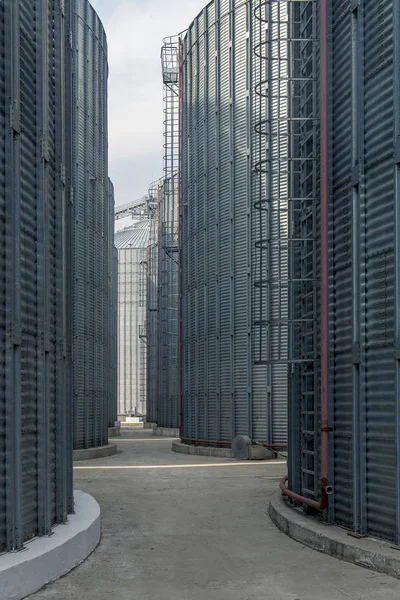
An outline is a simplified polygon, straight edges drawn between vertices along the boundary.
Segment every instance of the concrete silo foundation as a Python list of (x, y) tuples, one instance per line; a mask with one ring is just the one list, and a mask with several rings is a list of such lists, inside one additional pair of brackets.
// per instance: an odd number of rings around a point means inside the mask
[(97, 546), (100, 540), (100, 508), (95, 499), (82, 491), (76, 490), (74, 494), (75, 513), (69, 516), (67, 524), (55, 528), (51, 536), (37, 538), (27, 545), (23, 552), (11, 553), (0, 556), (0, 586), (4, 598), (19, 600), (37, 591), (45, 585), (66, 574), (88, 557)]

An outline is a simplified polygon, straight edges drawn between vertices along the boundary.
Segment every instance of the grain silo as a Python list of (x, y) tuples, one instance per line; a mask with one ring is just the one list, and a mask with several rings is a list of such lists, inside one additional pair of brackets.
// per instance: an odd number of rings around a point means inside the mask
[(332, 111), (330, 115), (334, 134), (332, 138), (333, 164), (331, 230), (329, 243), (332, 284), (329, 306), (332, 326), (331, 333), (333, 353), (330, 365), (333, 433), (329, 436), (332, 449), (330, 469), (334, 491), (330, 517), (361, 535), (367, 534), (385, 538), (400, 543), (400, 490), (397, 486), (400, 450), (399, 391), (400, 271), (399, 259), (399, 137), (400, 133), (399, 104), (399, 47), (400, 19), (398, 3), (390, 0), (373, 3), (362, 3), (353, 9), (351, 16), (346, 12), (346, 6), (336, 0), (333, 4)]
[[(299, 224), (321, 249), (320, 260), (310, 259), (305, 250), (293, 257), (298, 272), (307, 269), (310, 279), (321, 280), (320, 297), (298, 293), (292, 296), (297, 315), (304, 322), (313, 319), (318, 323), (312, 337), (303, 336), (297, 348), (298, 367), (293, 373), (290, 413), (289, 478), (281, 489), (296, 502), (324, 510), (325, 520), (348, 528), (358, 537), (369, 535), (400, 543), (400, 511), (398, 477), (398, 460), (400, 448), (399, 405), (399, 357), (398, 346), (400, 317), (399, 296), (399, 160), (400, 111), (398, 86), (400, 14), (398, 4), (392, 0), (377, 2), (356, 2), (333, 0), (331, 12), (326, 12), (326, 2), (309, 4), (309, 14), (299, 18), (303, 36), (307, 27), (320, 32), (321, 56), (302, 54), (299, 61), (317, 85), (308, 85), (307, 101), (299, 105), (299, 119), (311, 118), (320, 103), (321, 138), (310, 136), (305, 127), (297, 139), (313, 158), (317, 171), (312, 172), (305, 162), (300, 164), (301, 182), (314, 181), (314, 186), (298, 186), (301, 205)], [(312, 210), (307, 204), (317, 190), (318, 200)]]
[(176, 175), (165, 180), (160, 188), (158, 208), (158, 279), (157, 342), (158, 356), (157, 369), (156, 422), (158, 427), (167, 430), (173, 430), (169, 433), (176, 435), (176, 431), (179, 427), (179, 407), (178, 396), (179, 392), (178, 373), (178, 270), (179, 266), (178, 257), (178, 179)]
[(129, 417), (143, 418), (146, 414), (146, 389), (147, 385), (146, 364), (146, 333), (145, 329), (147, 294), (147, 262), (151, 220), (144, 219), (116, 233), (115, 238), (115, 244), (118, 251), (118, 397), (118, 414), (121, 421)]
[(112, 245), (110, 221), (111, 217), (108, 172), (107, 82), (108, 78), (107, 49), (106, 35), (97, 14), (87, 0), (72, 0), (72, 24), (71, 31), (72, 53), (73, 137), (73, 181), (72, 185), (73, 205), (73, 296), (74, 310), (73, 365), (74, 449), (81, 450), (107, 445), (108, 439), (110, 369), (109, 360), (109, 295), (110, 255)]
[[(181, 129), (181, 292), (181, 364), (182, 440), (191, 443), (221, 445), (230, 444), (237, 434), (246, 436), (252, 441), (283, 445), (287, 442), (287, 390), (289, 322), (288, 313), (288, 248), (290, 244), (288, 225), (288, 164), (289, 158), (288, 115), (290, 99), (287, 82), (287, 61), (288, 17), (286, 3), (215, 0), (207, 5), (190, 26), (182, 40), (180, 53), (182, 118)], [(268, 30), (269, 13), (272, 4), (280, 26)], [(268, 47), (269, 40), (279, 39), (271, 52)]]
[(70, 103), (65, 91), (65, 21), (59, 2), (48, 0), (15, 0), (0, 3), (0, 169), (0, 387), (0, 553), (21, 550), (24, 544), (37, 536), (49, 536), (54, 526), (65, 522), (73, 509), (72, 484), (72, 423), (69, 407), (70, 354), (67, 315), (71, 308), (66, 301), (66, 273), (69, 268), (65, 225), (69, 225), (65, 168), (69, 151), (64, 118), (70, 111)]
[(114, 243), (114, 229), (115, 225), (114, 216), (115, 203), (114, 198), (114, 187), (110, 179), (109, 182), (109, 208), (108, 231), (108, 249), (109, 253), (108, 260), (108, 282), (109, 286), (108, 293), (108, 338), (109, 342), (108, 357), (108, 399), (109, 405), (108, 428), (114, 428), (118, 419), (117, 392), (117, 371), (118, 349), (118, 255)]

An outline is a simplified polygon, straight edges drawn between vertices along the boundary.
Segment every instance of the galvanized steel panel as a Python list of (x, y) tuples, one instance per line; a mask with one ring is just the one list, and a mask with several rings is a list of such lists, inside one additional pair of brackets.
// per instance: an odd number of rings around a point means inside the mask
[(74, 409), (74, 448), (89, 448), (107, 444), (108, 438), (109, 391), (109, 362), (108, 312), (110, 254), (109, 204), (107, 114), (107, 85), (108, 73), (106, 36), (99, 18), (87, 0), (72, 0), (73, 89), (73, 159), (74, 169), (73, 192), (74, 227), (74, 339), (73, 357), (74, 367), (73, 389)]
[[(5, 108), (0, 110), (0, 238), (1, 242), (0, 265), (0, 292), (1, 296), (0, 313), (0, 354), (1, 358), (0, 365), (0, 397), (4, 399), (0, 403), (0, 505), (0, 546), (2, 550), (6, 547), (7, 531), (6, 462), (6, 443), (7, 409), (5, 400), (6, 396), (6, 331), (7, 325), (6, 304), (6, 257), (5, 253), (6, 247), (6, 224), (5, 219), (6, 211), (10, 204), (6, 198), (6, 190), (7, 182), (5, 176), (5, 160), (8, 149), (6, 140), (7, 116), (5, 111), (6, 101), (6, 96), (9, 90), (10, 83), (6, 81), (6, 50), (9, 55), (10, 48), (5, 45), (6, 38), (4, 4), (0, 4), (0, 106)], [(11, 31), (11, 23), (9, 18), (8, 23), (9, 31)]]
[(0, 417), (1, 440), (0, 517), (0, 551), (21, 549), (23, 543), (35, 536), (49, 534), (54, 525), (65, 521), (72, 508), (72, 476), (71, 429), (67, 418), (69, 401), (64, 383), (68, 375), (68, 356), (66, 318), (70, 307), (66, 305), (66, 273), (67, 263), (65, 229), (69, 216), (66, 210), (64, 170), (69, 150), (64, 114), (71, 109), (65, 93), (65, 21), (58, 2), (35, 0), (17, 0), (0, 5), (0, 159), (0, 211), (2, 215), (0, 230), (0, 257), (2, 277), (0, 287), (0, 342), (1, 355), (0, 378), (2, 387)]
[(396, 431), (397, 400), (395, 390), (394, 326), (395, 246), (394, 216), (393, 117), (393, 0), (372, 1), (365, 0), (356, 6), (350, 2), (333, 2), (333, 102), (333, 227), (332, 231), (333, 267), (334, 362), (333, 381), (334, 435), (334, 518), (357, 532), (398, 540), (397, 519), (397, 492), (392, 483), (397, 477), (396, 461), (398, 438)]
[(157, 425), (161, 427), (174, 428), (179, 427), (178, 400), (178, 287), (178, 180), (176, 176), (165, 180), (160, 188), (158, 209), (159, 213), (158, 218), (159, 223), (158, 232), (158, 270), (157, 337), (157, 344), (156, 415)]
[(158, 244), (154, 243), (149, 245), (147, 252), (148, 268), (147, 291), (147, 305), (146, 328), (147, 350), (147, 378), (146, 409), (146, 418), (148, 422), (156, 423), (157, 417), (156, 406), (157, 408), (157, 367), (158, 363), (157, 356), (158, 352), (157, 339), (158, 307)]
[(118, 348), (118, 334), (117, 330), (118, 324), (118, 256), (117, 251), (114, 245), (114, 225), (115, 227), (114, 214), (115, 203), (114, 194), (114, 186), (109, 179), (108, 194), (108, 236), (107, 240), (108, 250), (108, 306), (107, 315), (103, 315), (107, 320), (109, 346), (106, 355), (108, 362), (108, 426), (113, 427), (118, 418), (117, 401), (117, 370)]
[(353, 488), (352, 484), (353, 442), (353, 377), (352, 352), (353, 340), (352, 317), (353, 286), (352, 277), (353, 266), (352, 243), (352, 223), (353, 215), (349, 165), (352, 160), (352, 148), (349, 142), (349, 132), (352, 126), (352, 110), (351, 95), (352, 91), (351, 38), (351, 23), (350, 2), (342, 2), (333, 8), (333, 25), (335, 33), (333, 37), (333, 78), (332, 83), (333, 173), (332, 232), (333, 249), (332, 266), (333, 304), (334, 382), (333, 388), (334, 448), (335, 494), (335, 519), (346, 526), (352, 523), (352, 508)]
[[(287, 436), (287, 365), (271, 366), (272, 379), (268, 380), (266, 361), (268, 340), (265, 325), (259, 325), (266, 313), (266, 294), (262, 294), (257, 284), (262, 269), (261, 279), (266, 279), (266, 262), (261, 266), (258, 239), (266, 237), (266, 218), (254, 206), (262, 193), (256, 184), (254, 166), (258, 158), (259, 135), (256, 130), (258, 104), (255, 89), (265, 62), (255, 57), (254, 50), (261, 36), (252, 2), (217, 0), (208, 5), (191, 24), (183, 41), (182, 54), (182, 224), (181, 245), (182, 267), (182, 377), (183, 437), (230, 442), (236, 434), (249, 435), (252, 439), (285, 443)], [(288, 342), (283, 340), (279, 350), (277, 337), (273, 337), (273, 359), (282, 358)], [(265, 304), (260, 313), (260, 302)]]
[[(331, 402), (332, 434), (331, 473), (334, 490), (328, 519), (352, 529), (357, 534), (372, 535), (399, 542), (400, 530), (399, 486), (393, 485), (398, 479), (399, 440), (397, 379), (398, 359), (398, 303), (395, 292), (400, 278), (397, 263), (399, 237), (395, 225), (399, 213), (395, 179), (398, 175), (399, 156), (393, 130), (399, 134), (398, 99), (394, 92), (394, 59), (399, 62), (399, 51), (393, 38), (399, 27), (400, 12), (392, 0), (362, 0), (356, 3), (345, 0), (333, 0), (331, 25), (332, 77), (330, 92), (331, 118), (331, 160), (332, 194), (330, 212), (330, 243)], [(294, 470), (303, 468), (292, 454), (299, 448), (291, 447), (291, 477), (297, 486), (301, 475)], [(295, 392), (298, 402), (292, 413), (296, 419), (301, 409), (301, 397)], [(320, 452), (318, 439), (315, 457), (318, 461)], [(290, 427), (296, 432), (297, 425), (294, 421)], [(314, 480), (318, 463), (313, 464)], [(302, 315), (307, 313), (303, 302)]]

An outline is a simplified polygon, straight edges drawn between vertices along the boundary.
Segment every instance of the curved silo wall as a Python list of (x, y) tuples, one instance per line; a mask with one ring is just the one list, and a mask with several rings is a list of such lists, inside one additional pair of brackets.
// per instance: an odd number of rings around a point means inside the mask
[(147, 296), (146, 319), (147, 362), (147, 379), (146, 402), (146, 421), (152, 423), (156, 423), (157, 415), (157, 367), (158, 363), (157, 358), (158, 351), (157, 336), (158, 310), (158, 218), (155, 217), (151, 220), (150, 229), (149, 245), (147, 249)]
[(147, 385), (146, 364), (146, 334), (145, 330), (146, 314), (147, 282), (147, 257), (150, 229), (150, 220), (145, 220), (117, 233), (115, 240), (118, 253), (118, 414), (121, 418), (133, 416), (141, 417), (146, 415), (146, 389)]
[[(399, 46), (400, 18), (398, 3), (388, 0), (354, 3), (349, 0), (333, 0), (330, 23), (331, 77), (329, 90), (330, 112), (330, 169), (331, 183), (329, 235), (330, 285), (329, 298), (330, 320), (329, 389), (330, 411), (330, 480), (335, 492), (329, 499), (329, 520), (350, 529), (357, 535), (369, 535), (400, 543), (400, 512), (398, 476), (398, 460), (400, 447), (399, 404), (399, 357), (398, 346), (400, 317), (399, 296), (400, 269), (399, 262), (399, 154), (400, 116), (398, 72), (400, 63)], [(318, 432), (320, 425), (318, 407), (305, 419), (305, 388), (300, 385), (294, 395), (293, 417), (290, 424), (292, 444), (289, 450), (289, 482), (292, 489), (309, 497), (318, 494), (321, 450)], [(304, 298), (297, 298), (301, 319), (306, 315), (307, 303)], [(308, 390), (319, 395), (317, 370), (313, 385)], [(314, 463), (307, 464), (301, 450), (307, 451)], [(309, 217), (304, 210), (301, 217), (303, 225)], [(318, 89), (312, 101), (318, 103)]]
[(157, 404), (157, 423), (159, 427), (174, 428), (179, 427), (178, 394), (179, 389), (178, 380), (178, 225), (178, 177), (172, 177), (164, 181), (161, 191), (159, 204), (158, 261), (158, 325), (157, 329), (158, 349)]
[(400, 127), (398, 86), (400, 19), (398, 6), (391, 0), (384, 0), (378, 3), (363, 2), (349, 15), (350, 2), (333, 2), (332, 66), (333, 186), (331, 225), (332, 273), (333, 278), (331, 303), (333, 351), (332, 368), (333, 428), (334, 519), (359, 533), (383, 537), (400, 543), (400, 489), (392, 483), (398, 480), (398, 460), (400, 448), (399, 401), (399, 353), (398, 349), (400, 310), (398, 298), (400, 277), (399, 252), (399, 143)]
[(109, 181), (109, 210), (108, 233), (108, 238), (106, 242), (108, 246), (108, 283), (109, 287), (108, 292), (108, 338), (109, 342), (108, 355), (108, 396), (109, 404), (108, 427), (114, 427), (118, 417), (117, 402), (117, 360), (118, 348), (117, 344), (118, 306), (118, 258), (117, 251), (114, 244), (114, 229), (115, 225), (114, 214), (115, 205), (114, 194), (114, 187), (110, 179)]
[(74, 449), (80, 449), (106, 445), (108, 440), (109, 378), (108, 360), (109, 350), (108, 327), (109, 219), (107, 94), (108, 65), (106, 36), (99, 18), (87, 0), (72, 0), (73, 89), (73, 162), (74, 170), (73, 185), (74, 237), (74, 346), (73, 350), (74, 372), (73, 382), (74, 428)]
[(114, 247), (112, 251), (112, 262), (113, 268), (111, 280), (111, 305), (112, 329), (111, 341), (112, 345), (111, 351), (110, 378), (111, 391), (110, 402), (109, 423), (109, 427), (113, 427), (118, 419), (118, 250)]
[(65, 95), (65, 24), (59, 1), (16, 0), (0, 4), (0, 297), (0, 552), (21, 549), (23, 543), (38, 535), (48, 535), (54, 525), (65, 522), (73, 507), (72, 492), (72, 424), (68, 416), (69, 404), (67, 394), (69, 349), (67, 343), (65, 289), (67, 269), (65, 227), (69, 220), (66, 210), (65, 166), (68, 147), (65, 143), (64, 115), (71, 111)]
[[(255, 441), (284, 444), (287, 440), (288, 308), (287, 279), (287, 205), (287, 176), (268, 180), (265, 119), (268, 111), (265, 89), (273, 68), (266, 58), (265, 23), (256, 17), (255, 10), (259, 2), (217, 0), (210, 3), (191, 24), (183, 40), (181, 57), (182, 131), (181, 173), (182, 179), (181, 209), (182, 221), (181, 243), (182, 289), (182, 436), (188, 438), (229, 442), (238, 434), (245, 434)], [(275, 120), (285, 117), (284, 109)], [(286, 246), (279, 243), (280, 238), (285, 238)]]

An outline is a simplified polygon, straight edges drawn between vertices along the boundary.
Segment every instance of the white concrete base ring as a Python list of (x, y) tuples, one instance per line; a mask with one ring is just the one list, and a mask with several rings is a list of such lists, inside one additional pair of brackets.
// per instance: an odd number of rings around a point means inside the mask
[(100, 540), (100, 507), (93, 497), (77, 489), (74, 493), (75, 507), (75, 514), (70, 515), (66, 524), (55, 527), (51, 536), (35, 538), (25, 545), (24, 551), (0, 555), (0, 596), (9, 600), (20, 600), (42, 588), (46, 584), (54, 581), (67, 573), (86, 559), (97, 546)]

